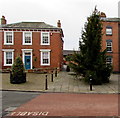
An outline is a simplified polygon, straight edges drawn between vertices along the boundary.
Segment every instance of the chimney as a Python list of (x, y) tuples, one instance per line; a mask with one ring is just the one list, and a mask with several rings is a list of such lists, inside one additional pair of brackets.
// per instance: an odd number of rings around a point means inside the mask
[(106, 18), (106, 14), (103, 12), (101, 12), (100, 15), (100, 17), (105, 18)]
[(61, 28), (61, 24), (60, 20), (58, 20), (57, 25), (57, 27)]
[(7, 20), (6, 22), (5, 16), (2, 16), (1, 21), (1, 25), (6, 24)]

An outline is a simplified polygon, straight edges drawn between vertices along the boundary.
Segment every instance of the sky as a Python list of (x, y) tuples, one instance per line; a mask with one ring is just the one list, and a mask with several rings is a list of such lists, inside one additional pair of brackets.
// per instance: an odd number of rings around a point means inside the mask
[(78, 50), (79, 46), (79, 39), (81, 36), (81, 32), (84, 27), (84, 25), (87, 20), (86, 20), (92, 13), (96, 5), (99, 12), (100, 11), (106, 13), (106, 16), (109, 17), (118, 17), (118, 3), (120, 0), (0, 0), (0, 16), (1, 18), (3, 14), (4, 15), (7, 21), (7, 24), (15, 23), (25, 21), (40, 22), (44, 22), (51, 25), (56, 26), (57, 26), (57, 21), (60, 20), (61, 22), (61, 26), (63, 30), (64, 36), (63, 41), (64, 39), (64, 50)]

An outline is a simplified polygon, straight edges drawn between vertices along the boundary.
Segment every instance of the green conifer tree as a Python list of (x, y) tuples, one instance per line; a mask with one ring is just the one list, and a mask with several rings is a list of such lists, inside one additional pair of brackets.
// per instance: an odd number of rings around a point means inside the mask
[(100, 15), (96, 8), (95, 9), (91, 16), (89, 17), (88, 18), (86, 24), (85, 22), (84, 30), (82, 30), (82, 34), (81, 39), (82, 39), (79, 43), (80, 47), (80, 51), (79, 53), (75, 53), (72, 58), (72, 63), (70, 65), (76, 73), (83, 76), (85, 81), (88, 82), (89, 82), (89, 77), (91, 76), (93, 79), (93, 84), (101, 84), (107, 82), (109, 82), (110, 72), (111, 74), (112, 69), (111, 65), (106, 64), (106, 50), (102, 51), (101, 42), (102, 44), (102, 23), (100, 19)]
[(23, 71), (25, 71), (23, 63), (21, 58), (20, 57), (16, 57), (14, 64), (13, 64), (10, 78), (10, 82), (14, 84), (17, 84), (26, 82), (26, 73)]

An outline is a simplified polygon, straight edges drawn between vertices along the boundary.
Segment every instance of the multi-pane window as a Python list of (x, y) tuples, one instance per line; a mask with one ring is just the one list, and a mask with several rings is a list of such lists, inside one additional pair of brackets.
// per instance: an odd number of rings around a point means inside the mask
[(112, 41), (108, 41), (107, 40), (106, 45), (107, 52), (112, 52)]
[(23, 37), (23, 45), (32, 45), (32, 32), (24, 32)]
[(50, 50), (44, 49), (39, 51), (41, 51), (41, 65), (46, 65), (44, 66), (50, 65)]
[(13, 32), (5, 32), (4, 35), (4, 44), (7, 45), (13, 45)]
[(50, 63), (49, 62), (49, 54), (48, 53), (50, 52), (42, 52), (42, 56), (43, 62), (41, 63), (46, 64)]
[(4, 66), (12, 66), (14, 59), (14, 49), (3, 49), (4, 53)]
[(12, 64), (12, 52), (6, 52), (6, 64)]
[(112, 35), (112, 27), (106, 27), (106, 35)]
[(106, 64), (112, 64), (112, 57), (110, 56), (109, 55), (106, 59)]
[(42, 32), (41, 35), (41, 45), (50, 45), (50, 39), (49, 32)]

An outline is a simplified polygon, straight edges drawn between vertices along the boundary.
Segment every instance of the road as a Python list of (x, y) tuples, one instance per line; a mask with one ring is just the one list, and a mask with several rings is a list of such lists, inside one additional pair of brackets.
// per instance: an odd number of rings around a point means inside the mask
[(28, 101), (29, 101), (39, 95), (41, 94), (37, 92), (25, 92), (11, 91), (0, 91), (0, 96), (1, 94), (0, 99), (1, 102), (0, 103), (3, 105), (0, 105), (0, 112), (2, 109), (2, 114), (1, 112), (0, 116), (3, 115), (4, 116), (18, 107), (23, 104), (27, 102)]
[(26, 92), (8, 91), (3, 91), (2, 94), (3, 95), (0, 99), (2, 99), (2, 103), (3, 109), (2, 107), (3, 115), (4, 116), (9, 113), (12, 113), (9, 116), (17, 116), (17, 118), (25, 115), (28, 116), (64, 116), (62, 117), (71, 116), (106, 116), (112, 118), (110, 117), (117, 116), (113, 118), (117, 118), (119, 110), (118, 112), (119, 105), (118, 107), (118, 105), (119, 101), (117, 100), (119, 99), (118, 94), (82, 94), (62, 93), (49, 93), (43, 94), (35, 92)]
[[(23, 118), (26, 116), (30, 116), (31, 118), (35, 116), (41, 117), (46, 116), (62, 116), (66, 117), (71, 116), (104, 116), (108, 117), (115, 116), (117, 117), (118, 115), (118, 94), (84, 94), (66, 93), (45, 93), (47, 94), (42, 94), (34, 99), (30, 101), (18, 108), (13, 111), (9, 116), (17, 116), (17, 118), (19, 117), (19, 116)], [(111, 117), (113, 118), (115, 117)]]

